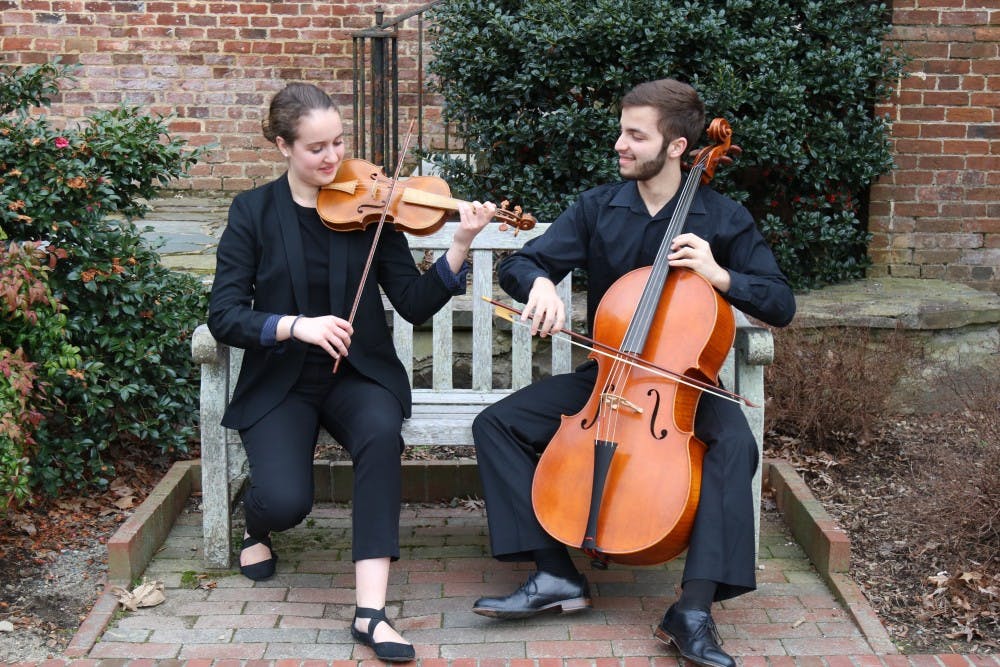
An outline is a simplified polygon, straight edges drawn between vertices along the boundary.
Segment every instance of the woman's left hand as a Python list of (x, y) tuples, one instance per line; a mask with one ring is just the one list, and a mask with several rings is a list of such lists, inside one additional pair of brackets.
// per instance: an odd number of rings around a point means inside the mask
[(447, 253), (448, 262), (453, 272), (457, 273), (461, 268), (465, 260), (466, 255), (476, 235), (490, 223), (496, 213), (496, 205), (491, 202), (482, 203), (478, 202), (461, 202), (459, 206), (460, 223), (454, 234), (451, 245)]

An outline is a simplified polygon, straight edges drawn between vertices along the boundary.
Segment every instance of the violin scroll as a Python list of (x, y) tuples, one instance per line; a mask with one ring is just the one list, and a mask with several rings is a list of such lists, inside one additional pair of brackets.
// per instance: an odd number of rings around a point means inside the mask
[(499, 220), (499, 231), (505, 231), (510, 227), (514, 228), (515, 237), (519, 231), (532, 229), (536, 225), (537, 221), (535, 217), (529, 213), (525, 213), (521, 206), (515, 206), (511, 209), (509, 200), (503, 200), (493, 216)]

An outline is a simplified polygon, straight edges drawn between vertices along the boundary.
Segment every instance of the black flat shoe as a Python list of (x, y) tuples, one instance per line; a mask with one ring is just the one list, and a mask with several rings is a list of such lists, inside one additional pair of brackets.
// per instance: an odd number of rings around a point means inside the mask
[(735, 667), (735, 660), (720, 648), (721, 641), (710, 613), (699, 610), (678, 610), (674, 604), (667, 610), (661, 623), (654, 632), (655, 637), (666, 644), (673, 643), (683, 658), (706, 667)]
[[(351, 625), (351, 635), (358, 642), (373, 649), (378, 658), (387, 662), (412, 662), (415, 658), (415, 651), (413, 645), (396, 642), (374, 642), (374, 631), (378, 624), (383, 622), (394, 628), (392, 624), (385, 615), (385, 609), (374, 609), (357, 607), (354, 619)], [(367, 632), (358, 631), (355, 624), (358, 618), (369, 619)]]
[(474, 603), (473, 612), (481, 615), (498, 618), (525, 618), (545, 612), (569, 612), (578, 611), (592, 606), (588, 583), (583, 575), (568, 579), (560, 578), (545, 572), (540, 571), (531, 575), (525, 584), (513, 593), (503, 598), (481, 598)]
[(268, 547), (271, 553), (271, 558), (253, 564), (240, 566), (240, 572), (246, 577), (255, 581), (262, 581), (271, 578), (275, 573), (278, 556), (272, 547), (271, 542), (269, 537), (259, 539), (251, 537), (244, 537), (241, 547), (241, 551), (258, 544), (263, 544)]

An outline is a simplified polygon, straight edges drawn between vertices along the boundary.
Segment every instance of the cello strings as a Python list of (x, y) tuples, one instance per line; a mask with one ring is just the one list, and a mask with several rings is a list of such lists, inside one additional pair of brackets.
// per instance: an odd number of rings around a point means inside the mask
[[(669, 263), (666, 258), (673, 240), (678, 235), (687, 216), (694, 193), (700, 181), (700, 175), (704, 171), (703, 160), (699, 160), (691, 169), (684, 183), (677, 207), (672, 215), (643, 292), (621, 346), (626, 352), (641, 353), (640, 342), (645, 344), (645, 338), (656, 312), (669, 271)], [(612, 391), (619, 391), (626, 386), (634, 364), (625, 363), (621, 357), (614, 357), (611, 369), (603, 385), (598, 410), (598, 435), (603, 441), (614, 442), (621, 416), (619, 412), (623, 406), (624, 398), (616, 395), (608, 401)], [(613, 415), (606, 415), (605, 407), (613, 411)], [(650, 289), (655, 290), (655, 297)], [(637, 321), (642, 324), (636, 326)]]
[[(569, 343), (582, 349), (596, 353), (634, 367), (639, 368), (658, 376), (684, 385), (696, 390), (706, 392), (738, 404), (753, 408), (761, 407), (741, 396), (705, 382), (689, 378), (681, 373), (674, 372), (663, 369), (639, 357), (633, 358), (610, 345), (609, 350), (605, 350), (600, 347), (579, 342), (573, 338), (572, 332), (561, 329), (551, 334), (564, 336)], [(513, 325), (528, 328), (530, 325), (509, 315), (498, 314)], [(521, 314), (517, 310), (503, 304), (482, 297), (487, 301), (514, 314)]]
[(681, 231), (683, 223), (686, 219), (694, 193), (700, 181), (700, 176), (705, 168), (700, 160), (691, 169), (684, 183), (677, 207), (672, 215), (651, 268), (651, 272), (633, 318), (633, 322), (638, 321), (644, 323), (638, 327), (630, 326), (623, 341), (623, 349), (641, 354), (640, 343), (645, 344), (643, 338), (652, 322), (670, 270), (669, 264), (666, 258), (669, 254), (672, 241)]
[[(608, 374), (601, 400), (601, 411), (598, 418), (598, 432), (602, 435), (601, 439), (607, 442), (617, 442), (616, 434), (620, 417), (621, 402), (617, 402), (613, 405), (603, 405), (605, 398), (612, 391), (619, 391), (626, 385), (631, 369), (631, 365), (622, 362), (621, 357), (616, 357), (612, 364), (611, 370)], [(607, 419), (600, 417), (606, 415), (604, 407), (611, 409), (612, 413)], [(613, 378), (618, 380), (613, 382)]]

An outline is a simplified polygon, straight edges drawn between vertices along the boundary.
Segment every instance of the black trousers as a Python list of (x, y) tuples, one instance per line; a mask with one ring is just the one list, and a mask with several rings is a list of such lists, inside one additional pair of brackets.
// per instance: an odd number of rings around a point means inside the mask
[[(484, 410), (472, 424), (480, 476), (484, 490), (492, 552), (499, 560), (531, 560), (531, 551), (560, 545), (538, 523), (531, 502), (531, 486), (537, 460), (561, 424), (561, 415), (574, 415), (584, 407), (593, 389), (597, 374), (597, 365), (589, 362), (572, 373), (549, 377), (520, 390)], [(709, 447), (704, 460), (700, 500), (686, 557), (683, 580), (706, 579), (718, 583), (716, 600), (727, 599), (755, 589), (755, 547), (752, 479), (758, 464), (758, 449), (740, 405), (703, 392), (696, 411), (695, 434)]]
[(350, 455), (353, 465), (352, 531), (352, 557), (354, 561), (382, 557), (399, 558), (399, 522), (401, 495), (402, 409), (397, 399), (385, 388), (359, 374), (347, 363), (342, 363), (334, 375), (331, 364), (307, 364), (293, 389), (280, 404), (250, 427), (240, 432), (250, 469), (249, 487), (243, 499), (248, 534), (258, 538), (294, 527), (307, 516), (314, 504), (313, 461), (319, 428), (323, 425)]

